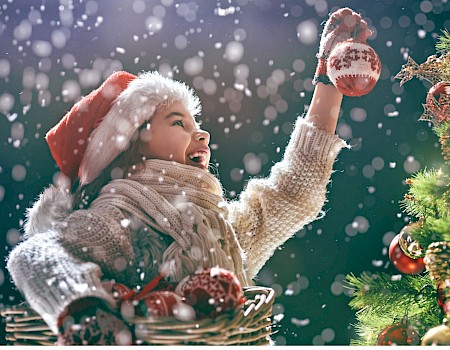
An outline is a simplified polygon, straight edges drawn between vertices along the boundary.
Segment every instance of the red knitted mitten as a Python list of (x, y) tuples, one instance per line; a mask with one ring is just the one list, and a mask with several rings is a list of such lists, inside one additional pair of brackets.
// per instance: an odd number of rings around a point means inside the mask
[(326, 84), (332, 84), (327, 74), (327, 60), (333, 48), (338, 44), (352, 37), (356, 42), (365, 43), (367, 39), (372, 33), (368, 26), (366, 21), (362, 19), (360, 15), (349, 8), (341, 8), (330, 15), (329, 19), (326, 21), (320, 42), (319, 51), (316, 56), (318, 59), (318, 65), (314, 76), (313, 83), (315, 85), (319, 82)]
[(66, 312), (59, 318), (59, 324), (58, 345), (132, 345), (132, 333), (128, 327), (114, 311), (109, 309), (100, 299), (94, 298), (84, 298), (76, 301), (71, 304)]

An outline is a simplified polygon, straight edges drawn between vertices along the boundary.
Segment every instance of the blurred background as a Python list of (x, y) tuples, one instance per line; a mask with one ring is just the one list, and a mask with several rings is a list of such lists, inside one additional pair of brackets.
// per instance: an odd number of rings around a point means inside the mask
[[(274, 339), (280, 345), (346, 345), (353, 336), (354, 312), (347, 306), (351, 292), (342, 285), (346, 274), (385, 271), (396, 274), (387, 257), (387, 246), (409, 219), (400, 210), (399, 203), (406, 191), (405, 179), (423, 167), (439, 167), (442, 162), (438, 142), (427, 123), (418, 121), (430, 85), (417, 79), (401, 86), (394, 77), (409, 56), (420, 63), (435, 52), (436, 39), (443, 29), (450, 27), (450, 4), (445, 0), (329, 0), (230, 0), (226, 1), (120, 0), (0, 0), (0, 240), (4, 258), (21, 239), (24, 213), (44, 188), (55, 181), (58, 171), (45, 142), (44, 135), (82, 95), (86, 95), (114, 71), (123, 69), (133, 73), (154, 69), (188, 83), (196, 89), (203, 102), (202, 126), (212, 134), (212, 157), (229, 198), (237, 196), (249, 178), (268, 175), (272, 164), (281, 158), (294, 122), (308, 107), (313, 89), (311, 82), (316, 66), (316, 54), (323, 23), (330, 12), (347, 5), (361, 14), (375, 33), (368, 42), (379, 54), (383, 65), (380, 80), (370, 95), (358, 98), (344, 98), (337, 133), (352, 146), (352, 150), (343, 150), (338, 158), (330, 185), (325, 217), (307, 226), (280, 248), (259, 274), (257, 284), (273, 287), (277, 294), (274, 310)], [(0, 267), (0, 306), (17, 304), (22, 300), (2, 263)]]

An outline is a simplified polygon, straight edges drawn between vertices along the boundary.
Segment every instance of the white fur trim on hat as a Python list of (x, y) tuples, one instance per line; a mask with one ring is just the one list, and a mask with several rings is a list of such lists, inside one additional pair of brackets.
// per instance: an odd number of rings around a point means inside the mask
[(164, 105), (169, 105), (175, 102), (181, 102), (194, 117), (199, 114), (201, 110), (200, 101), (192, 89), (183, 83), (163, 76), (155, 71), (142, 74), (130, 82), (126, 89), (117, 97), (109, 111), (96, 129), (92, 133), (80, 166), (79, 172), (81, 184), (86, 184), (91, 182), (122, 152), (128, 148), (131, 139), (136, 130), (152, 117), (157, 107)]

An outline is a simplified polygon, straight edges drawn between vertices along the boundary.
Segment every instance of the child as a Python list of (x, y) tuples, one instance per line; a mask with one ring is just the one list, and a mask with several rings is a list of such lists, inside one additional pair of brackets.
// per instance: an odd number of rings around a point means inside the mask
[(73, 194), (65, 186), (47, 188), (29, 211), (25, 229), (26, 239), (11, 252), (7, 266), (15, 283), (33, 309), (41, 315), (53, 332), (59, 333), (59, 344), (130, 344), (133, 335), (119, 316), (112, 311), (114, 300), (101, 284), (101, 276), (133, 287), (143, 285), (161, 272), (169, 282), (177, 282), (200, 267), (218, 266), (233, 271), (242, 285), (248, 285), (279, 246), (320, 214), (335, 158), (345, 143), (334, 134), (343, 95), (330, 83), (326, 74), (326, 57), (336, 44), (350, 37), (362, 42), (371, 34), (366, 22), (352, 10), (345, 8), (332, 14), (326, 24), (320, 43), (318, 68), (314, 81), (316, 85), (311, 104), (305, 118), (298, 119), (282, 160), (274, 166), (268, 179), (251, 179), (237, 201), (226, 202), (221, 185), (208, 171), (210, 156), (209, 143), (210, 135), (201, 129), (194, 117), (200, 113), (199, 100), (186, 85), (153, 72), (135, 76), (125, 72), (115, 73), (98, 89), (82, 99), (47, 135), (47, 142), (62, 173), (73, 183), (79, 181), (79, 186)]

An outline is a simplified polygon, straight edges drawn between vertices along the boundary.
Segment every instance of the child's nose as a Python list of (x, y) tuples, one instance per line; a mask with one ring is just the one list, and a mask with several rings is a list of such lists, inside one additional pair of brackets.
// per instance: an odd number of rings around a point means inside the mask
[(210, 139), (210, 135), (207, 131), (201, 130), (197, 131), (196, 131), (194, 136), (196, 141), (202, 141), (206, 143), (207, 144), (209, 144)]

